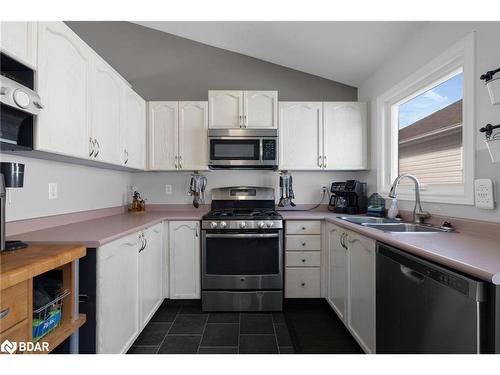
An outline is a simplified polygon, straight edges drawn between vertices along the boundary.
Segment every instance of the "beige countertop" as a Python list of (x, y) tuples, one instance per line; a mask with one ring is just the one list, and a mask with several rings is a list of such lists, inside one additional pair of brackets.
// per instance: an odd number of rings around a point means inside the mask
[[(338, 218), (342, 214), (336, 214), (322, 208), (311, 211), (279, 211), (285, 220), (324, 220), (427, 259), (481, 279), (500, 285), (500, 224), (494, 223), (487, 223), (488, 231), (482, 231), (474, 229), (485, 227), (477, 224), (467, 227), (457, 227), (457, 232), (447, 233), (388, 233), (349, 222)], [(19, 234), (10, 237), (32, 243), (43, 244), (50, 243), (81, 244), (90, 248), (94, 248), (129, 234), (151, 226), (164, 220), (200, 220), (209, 208), (205, 207), (198, 210), (189, 209), (163, 210), (155, 210), (140, 214), (125, 213), (88, 220)]]

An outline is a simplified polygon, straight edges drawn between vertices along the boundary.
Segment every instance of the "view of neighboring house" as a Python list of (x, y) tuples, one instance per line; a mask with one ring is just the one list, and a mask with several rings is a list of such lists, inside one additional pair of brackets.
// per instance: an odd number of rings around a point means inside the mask
[(462, 100), (458, 100), (444, 108), (399, 130), (399, 173), (409, 173), (417, 176), (423, 184), (427, 184), (447, 182), (448, 183), (463, 183), (462, 162)]

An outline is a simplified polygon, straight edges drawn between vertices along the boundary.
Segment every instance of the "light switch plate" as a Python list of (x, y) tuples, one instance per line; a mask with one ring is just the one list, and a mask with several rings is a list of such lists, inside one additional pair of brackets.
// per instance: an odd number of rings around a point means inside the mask
[(58, 198), (58, 184), (56, 183), (48, 183), (48, 198), (49, 200), (53, 200)]
[(165, 187), (165, 194), (167, 195), (171, 195), (172, 193), (172, 185), (170, 184), (166, 184)]
[(477, 179), (474, 181), (475, 199), (475, 205), (477, 208), (488, 209), (494, 209), (493, 184), (492, 179)]

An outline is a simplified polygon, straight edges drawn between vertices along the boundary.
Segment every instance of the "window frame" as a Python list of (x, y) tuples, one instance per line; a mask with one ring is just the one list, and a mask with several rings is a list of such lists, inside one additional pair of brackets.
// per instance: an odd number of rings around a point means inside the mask
[[(413, 98), (449, 79), (461, 69), (463, 76), (462, 149), (463, 184), (428, 184), (422, 185), (421, 198), (422, 202), (429, 202), (473, 205), (474, 201), (473, 186), (475, 162), (475, 94), (474, 33), (471, 33), (432, 61), (377, 98), (377, 106), (380, 128), (379, 135), (377, 139), (379, 154), (377, 180), (379, 193), (387, 198), (393, 181), (397, 177), (399, 160), (398, 155), (398, 114), (396, 105)], [(401, 185), (398, 189), (398, 199), (403, 200), (414, 200), (413, 185)]]

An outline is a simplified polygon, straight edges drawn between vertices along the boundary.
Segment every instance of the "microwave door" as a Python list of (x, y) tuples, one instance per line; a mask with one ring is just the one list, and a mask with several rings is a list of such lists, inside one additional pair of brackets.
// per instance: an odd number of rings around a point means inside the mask
[(210, 141), (210, 164), (218, 166), (252, 166), (259, 165), (261, 160), (261, 143), (260, 139), (212, 138)]

